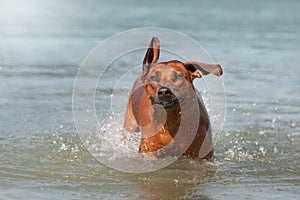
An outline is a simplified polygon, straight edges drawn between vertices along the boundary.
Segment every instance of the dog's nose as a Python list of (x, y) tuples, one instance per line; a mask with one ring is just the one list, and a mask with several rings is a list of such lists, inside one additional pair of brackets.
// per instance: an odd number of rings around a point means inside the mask
[(158, 97), (171, 96), (172, 95), (172, 91), (167, 87), (161, 87), (158, 91), (157, 95), (158, 93)]

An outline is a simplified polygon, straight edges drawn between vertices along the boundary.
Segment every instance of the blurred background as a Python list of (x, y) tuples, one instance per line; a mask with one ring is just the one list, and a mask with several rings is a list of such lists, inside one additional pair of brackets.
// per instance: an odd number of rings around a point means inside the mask
[[(68, 199), (96, 198), (133, 199), (176, 199), (180, 198), (193, 199), (264, 198), (299, 198), (300, 173), (299, 169), (300, 161), (300, 81), (299, 77), (300, 69), (300, 2), (296, 0), (279, 1), (238, 0), (188, 1), (126, 1), (118, 0), (114, 1), (46, 0), (0, 0), (0, 199), (51, 199), (61, 197)], [(192, 37), (206, 49), (215, 62), (222, 64), (224, 72), (222, 79), (225, 85), (227, 101), (227, 116), (221, 140), (216, 143), (216, 161), (214, 167), (203, 167), (191, 161), (180, 161), (167, 168), (155, 173), (136, 175), (121, 173), (110, 169), (93, 159), (81, 144), (72, 120), (72, 92), (75, 76), (80, 65), (91, 50), (98, 44), (107, 38), (122, 31), (140, 27), (159, 27), (173, 29)]]

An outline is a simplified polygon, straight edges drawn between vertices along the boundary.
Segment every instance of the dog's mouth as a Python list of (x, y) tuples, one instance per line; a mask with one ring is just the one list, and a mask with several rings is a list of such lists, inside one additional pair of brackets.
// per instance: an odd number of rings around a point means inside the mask
[(182, 103), (185, 99), (185, 95), (181, 95), (180, 97), (166, 98), (161, 99), (157, 100), (155, 98), (151, 96), (150, 99), (152, 103), (153, 106), (155, 104), (163, 106), (165, 108), (171, 108), (176, 106)]

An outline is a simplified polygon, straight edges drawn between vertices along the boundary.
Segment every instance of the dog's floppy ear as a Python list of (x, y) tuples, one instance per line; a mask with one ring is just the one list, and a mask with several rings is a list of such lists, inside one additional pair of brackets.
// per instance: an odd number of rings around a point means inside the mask
[(220, 64), (210, 64), (193, 61), (189, 61), (191, 62), (187, 62), (183, 63), (185, 67), (191, 74), (193, 79), (195, 78), (199, 78), (203, 76), (211, 73), (217, 76), (221, 76), (223, 73), (222, 68)]
[(143, 62), (143, 70), (142, 77), (144, 77), (149, 72), (149, 68), (150, 70), (152, 64), (156, 64), (158, 62), (160, 51), (160, 43), (158, 38), (157, 37), (153, 37), (150, 44), (148, 49), (145, 55)]

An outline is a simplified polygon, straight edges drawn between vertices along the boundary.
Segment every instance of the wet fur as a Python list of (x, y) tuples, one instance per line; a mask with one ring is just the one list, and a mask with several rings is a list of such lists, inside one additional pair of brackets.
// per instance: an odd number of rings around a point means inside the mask
[[(159, 38), (153, 37), (144, 59), (143, 64), (143, 73), (136, 79), (131, 92), (129, 98), (125, 115), (124, 127), (127, 132), (136, 132), (141, 131), (142, 137), (139, 148), (139, 153), (151, 153), (157, 156), (157, 151), (162, 149), (169, 144), (173, 142), (180, 124), (183, 120), (186, 125), (183, 130), (189, 130), (187, 126), (192, 126), (195, 124), (188, 124), (190, 119), (199, 118), (198, 127), (196, 135), (184, 154), (196, 159), (205, 159), (209, 160), (213, 158), (213, 151), (211, 127), (209, 117), (200, 94), (193, 86), (193, 80), (211, 73), (218, 76), (222, 75), (222, 67), (218, 64), (209, 64), (197, 62), (182, 62), (175, 60), (158, 63), (160, 48)], [(158, 95), (162, 87), (166, 87), (175, 93), (164, 98), (164, 95)], [(194, 108), (190, 106), (189, 99), (196, 99), (198, 107), (198, 116), (194, 116)], [(188, 114), (187, 119), (181, 119), (181, 108)], [(184, 144), (185, 138), (181, 136), (179, 143)], [(175, 102), (182, 100), (181, 105)], [(161, 110), (164, 106), (164, 111)]]

